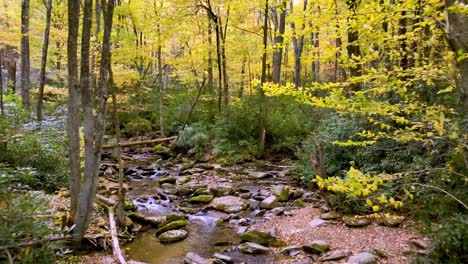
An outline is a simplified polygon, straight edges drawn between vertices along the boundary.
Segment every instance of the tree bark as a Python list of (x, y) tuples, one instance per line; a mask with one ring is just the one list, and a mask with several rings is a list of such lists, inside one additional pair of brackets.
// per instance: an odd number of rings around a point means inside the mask
[[(298, 89), (301, 85), (301, 58), (303, 50), (304, 42), (304, 34), (302, 33), (299, 37), (298, 39), (297, 35), (296, 26), (294, 22), (291, 22), (290, 25), (293, 32), (292, 41), (294, 53), (294, 60), (295, 64), (294, 69), (294, 78), (295, 88)], [(308, 2), (307, 0), (304, 0), (303, 9), (303, 11), (306, 11)], [(291, 1), (290, 4), (290, 9), (292, 13), (293, 11), (293, 1)], [(304, 30), (305, 26), (304, 22), (301, 27), (302, 30)]]
[[(285, 29), (286, 13), (287, 15), (286, 8), (286, 0), (281, 0), (280, 4), (272, 9), (274, 19), (275, 29), (274, 45), (273, 60), (273, 68), (272, 79), (273, 83), (279, 83), (281, 74), (281, 67), (283, 51), (283, 46)], [(278, 7), (279, 9), (279, 18), (278, 15)]]
[(30, 4), (30, 0), (23, 0), (21, 8), (21, 35), (22, 33), (21, 40), (21, 94), (23, 105), (25, 109), (29, 110), (30, 106), (29, 90), (30, 82), (30, 58), (29, 35), (29, 22)]
[(37, 121), (42, 121), (43, 102), (43, 98), (45, 82), (45, 77), (47, 61), (48, 50), (51, 20), (52, 4), (52, 0), (48, 0), (46, 8), (47, 9), (46, 14), (46, 24), (44, 34), (44, 42), (42, 50), (42, 56), (40, 74), (40, 82), (38, 94), (37, 105)]
[(164, 90), (163, 92), (164, 80), (165, 76), (164, 75), (165, 69), (163, 69), (162, 60), (162, 56), (161, 35), (161, 30), (159, 24), (157, 29), (158, 35), (158, 46), (157, 50), (158, 68), (158, 92), (159, 98), (158, 102), (159, 106), (159, 121), (161, 138), (165, 136), (164, 125), (164, 119), (163, 115), (164, 111), (163, 104)]
[(78, 71), (78, 58), (77, 58), (79, 22), (80, 4), (80, 0), (68, 0), (68, 37), (67, 41), (68, 91), (68, 111), (67, 124), (69, 144), (70, 178), (70, 215), (69, 222), (73, 222), (75, 217), (78, 205), (78, 199), (80, 191), (81, 180), (80, 161), (80, 145), (79, 128), (80, 124), (79, 115), (79, 94)]
[[(355, 77), (361, 75), (361, 65), (359, 60), (354, 61), (354, 58), (360, 58), (359, 31), (355, 28), (349, 27), (347, 32), (348, 38), (348, 44), (347, 48), (348, 54), (348, 60), (354, 63), (349, 69), (349, 77)], [(348, 18), (348, 24), (351, 24), (355, 20), (356, 12), (359, 2), (359, 0), (347, 0), (346, 3), (348, 10), (351, 14)], [(351, 87), (351, 91), (356, 91), (360, 89), (360, 85), (352, 83)]]
[(259, 124), (258, 147), (258, 156), (263, 158), (265, 146), (266, 116), (266, 101), (267, 99), (264, 93), (263, 89), (263, 85), (266, 81), (267, 56), (268, 26), (268, 13), (269, 7), (268, 0), (265, 1), (263, 32), (263, 50), (262, 59), (261, 78), (261, 82), (258, 90), (260, 98)]
[(4, 110), (3, 95), (4, 90), (3, 87), (3, 58), (4, 52), (2, 49), (0, 56), (0, 109), (2, 117), (4, 114)]

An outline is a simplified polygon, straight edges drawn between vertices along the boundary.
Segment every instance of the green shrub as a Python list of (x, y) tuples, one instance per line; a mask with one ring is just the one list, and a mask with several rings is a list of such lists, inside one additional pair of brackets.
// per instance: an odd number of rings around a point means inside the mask
[(138, 136), (144, 134), (144, 133), (152, 131), (152, 125), (150, 121), (139, 116), (135, 118), (130, 120), (125, 126), (123, 130), (124, 133), (131, 136)]
[(431, 231), (434, 239), (433, 243), (434, 247), (432, 254), (432, 258), (442, 260), (446, 263), (465, 263), (468, 259), (468, 216), (465, 214), (455, 214), (455, 215), (444, 220), (439, 224), (433, 224)]
[(200, 123), (196, 123), (186, 126), (184, 130), (180, 131), (179, 137), (175, 144), (178, 149), (182, 151), (188, 152), (189, 154), (193, 154), (197, 156), (203, 155), (207, 150), (209, 143), (209, 138), (207, 129)]

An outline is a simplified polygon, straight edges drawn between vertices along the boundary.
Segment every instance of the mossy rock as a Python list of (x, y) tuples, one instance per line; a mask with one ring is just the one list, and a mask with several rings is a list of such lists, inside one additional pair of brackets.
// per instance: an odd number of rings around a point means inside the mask
[(345, 216), (344, 215), (343, 220), (346, 226), (353, 227), (363, 227), (368, 225), (371, 223), (370, 219), (364, 217), (350, 216)]
[(131, 199), (126, 199), (124, 203), (124, 210), (129, 211), (134, 211), (136, 210), (136, 206), (135, 205)]
[(180, 220), (171, 222), (165, 224), (156, 231), (156, 235), (158, 235), (165, 232), (170, 230), (179, 229), (184, 227), (188, 225), (188, 221), (186, 220)]
[(211, 195), (197, 195), (199, 196), (191, 197), (189, 200), (190, 203), (195, 203), (193, 204), (200, 203), (208, 203), (214, 199), (215, 198)]
[(188, 218), (183, 214), (175, 213), (171, 213), (166, 215), (166, 223), (182, 220), (186, 220)]
[(301, 207), (301, 208), (306, 206), (305, 205), (305, 204), (303, 200), (298, 199), (297, 201), (296, 199), (293, 203), (294, 206)]
[(251, 230), (253, 231), (248, 231), (241, 234), (240, 237), (242, 241), (252, 242), (263, 245), (269, 245), (273, 238), (270, 233), (266, 232), (262, 232), (257, 230)]
[(188, 232), (185, 230), (171, 230), (163, 233), (158, 236), (158, 240), (161, 242), (166, 243), (170, 243), (177, 242), (183, 240), (188, 237)]
[(176, 178), (172, 177), (164, 177), (159, 180), (159, 184), (161, 185), (165, 183), (174, 184), (176, 183)]
[(403, 216), (399, 216), (391, 215), (389, 216), (384, 216), (383, 218), (379, 219), (379, 225), (394, 227), (398, 226), (404, 221), (404, 217)]
[(319, 254), (327, 251), (330, 250), (331, 246), (326, 242), (322, 240), (316, 240), (314, 241), (313, 241), (308, 244), (302, 246), (303, 250), (308, 253), (317, 254)]

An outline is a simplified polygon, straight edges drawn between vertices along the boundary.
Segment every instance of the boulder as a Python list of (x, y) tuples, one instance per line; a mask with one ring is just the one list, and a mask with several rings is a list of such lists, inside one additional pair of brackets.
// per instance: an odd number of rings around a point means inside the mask
[(229, 264), (234, 263), (234, 259), (229, 256), (223, 254), (217, 253), (216, 252), (213, 256), (214, 259), (216, 260), (220, 260), (224, 263), (225, 263)]
[(193, 204), (202, 203), (208, 203), (213, 200), (214, 197), (211, 195), (199, 195), (197, 196), (191, 197), (189, 200), (190, 203), (195, 203)]
[(389, 216), (385, 216), (379, 220), (379, 225), (387, 226), (391, 227), (395, 227), (400, 225), (404, 220), (404, 217), (400, 216), (391, 215)]
[(212, 262), (211, 261), (200, 256), (192, 252), (188, 252), (190, 253), (187, 253), (184, 259), (184, 264), (212, 264)]
[(162, 226), (156, 231), (156, 235), (158, 235), (165, 232), (170, 230), (179, 229), (184, 227), (188, 225), (188, 221), (186, 220), (177, 220), (179, 221), (175, 221), (167, 223)]
[(184, 239), (188, 236), (188, 232), (184, 230), (170, 230), (163, 233), (162, 233), (158, 236), (158, 240), (161, 242), (166, 243), (171, 243), (180, 241)]
[(362, 252), (349, 258), (347, 263), (350, 264), (375, 264), (377, 263), (377, 259), (376, 256), (368, 252)]
[(224, 212), (229, 214), (234, 213), (238, 213), (248, 208), (249, 206), (249, 202), (244, 200), (241, 198), (233, 196), (222, 196), (224, 197), (219, 197), (214, 199), (210, 204), (211, 207), (218, 211)]
[(266, 198), (260, 203), (259, 207), (262, 209), (272, 209), (276, 207), (278, 207), (278, 198), (275, 196), (273, 195)]
[(145, 225), (149, 225), (154, 227), (158, 227), (162, 225), (166, 220), (167, 219), (163, 216), (148, 216), (138, 213), (134, 212), (130, 212), (127, 216), (132, 220), (135, 222)]
[(368, 225), (371, 223), (370, 219), (366, 218), (358, 217), (344, 216), (343, 218), (344, 224), (350, 227), (363, 227)]
[(283, 202), (288, 201), (289, 198), (289, 194), (290, 190), (288, 186), (282, 185), (276, 185), (271, 188), (271, 193), (277, 197), (279, 202)]
[(240, 237), (242, 241), (253, 242), (257, 244), (264, 245), (266, 246), (267, 245), (271, 242), (273, 238), (269, 232), (264, 232), (256, 230), (250, 230), (252, 231), (248, 231), (241, 234)]
[(247, 242), (240, 244), (238, 247), (241, 252), (249, 254), (262, 254), (267, 253), (271, 250), (270, 249), (261, 245), (254, 243), (250, 242)]
[(165, 216), (166, 218), (166, 222), (164, 223), (174, 222), (172, 221), (184, 220), (188, 218), (183, 214), (177, 213), (170, 213)]
[(308, 253), (317, 254), (319, 254), (327, 251), (330, 250), (331, 246), (326, 242), (322, 240), (316, 240), (302, 246), (303, 250)]
[(216, 197), (226, 196), (232, 194), (234, 191), (232, 187), (231, 186), (223, 185), (216, 185), (218, 186), (214, 186), (209, 189), (212, 194)]

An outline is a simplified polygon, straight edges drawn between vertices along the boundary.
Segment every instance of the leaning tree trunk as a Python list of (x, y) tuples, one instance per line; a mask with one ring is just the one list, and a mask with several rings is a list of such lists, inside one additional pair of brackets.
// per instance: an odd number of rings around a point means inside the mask
[(46, 25), (44, 33), (44, 42), (42, 51), (42, 55), (40, 75), (40, 82), (38, 94), (37, 105), (37, 121), (41, 121), (42, 119), (43, 102), (43, 98), (45, 82), (45, 77), (47, 60), (49, 40), (50, 27), (51, 23), (52, 1), (53, 0), (48, 0), (47, 2), (46, 21)]
[(72, 225), (75, 217), (78, 205), (78, 199), (80, 191), (81, 178), (80, 163), (80, 145), (79, 128), (80, 124), (79, 115), (79, 94), (78, 71), (78, 60), (77, 56), (78, 42), (80, 4), (80, 0), (68, 0), (68, 37), (67, 41), (68, 91), (68, 118), (67, 116), (69, 145), (68, 147), (70, 166), (70, 211), (69, 224)]
[(30, 80), (30, 58), (29, 35), (29, 18), (30, 4), (30, 0), (23, 0), (21, 8), (21, 35), (22, 33), (21, 40), (21, 94), (23, 105), (25, 109), (29, 110), (30, 106), (29, 92)]

